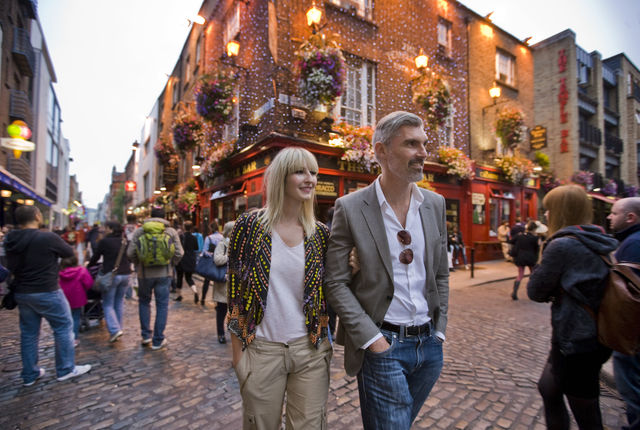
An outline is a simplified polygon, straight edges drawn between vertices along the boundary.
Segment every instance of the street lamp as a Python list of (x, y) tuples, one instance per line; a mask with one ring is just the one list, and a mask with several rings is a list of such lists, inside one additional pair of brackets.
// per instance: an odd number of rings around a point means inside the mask
[(226, 52), (228, 57), (236, 57), (239, 53), (240, 46), (239, 42), (235, 40), (232, 40), (227, 43), (226, 48)]
[(312, 4), (312, 6), (306, 13), (307, 22), (308, 26), (313, 27), (314, 34), (318, 25), (319, 25), (322, 18), (322, 11), (315, 6), (315, 0)]
[(426, 68), (428, 64), (428, 56), (424, 54), (423, 50), (421, 47), (419, 53), (414, 59), (416, 66), (417, 69), (420, 70), (426, 69)]
[(140, 145), (137, 141), (136, 139), (132, 145), (132, 149), (133, 151), (137, 151), (138, 150)]
[[(492, 104), (489, 105), (482, 108), (482, 136), (484, 142), (485, 132), (484, 134), (485, 128), (485, 118), (487, 109), (495, 106), (498, 104), (505, 102), (509, 100), (503, 100), (497, 101), (501, 96), (501, 87), (494, 81), (493, 85), (488, 90), (490, 96), (492, 100)], [(497, 113), (497, 107), (496, 110)]]

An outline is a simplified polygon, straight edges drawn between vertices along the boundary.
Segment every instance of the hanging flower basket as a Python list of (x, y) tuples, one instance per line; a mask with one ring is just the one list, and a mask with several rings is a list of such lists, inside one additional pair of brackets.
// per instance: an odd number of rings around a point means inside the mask
[(201, 174), (206, 178), (212, 179), (218, 174), (225, 162), (236, 150), (236, 140), (232, 141), (225, 141), (214, 144), (207, 148), (204, 156), (205, 160), (201, 168)]
[(524, 114), (519, 109), (511, 108), (507, 108), (499, 111), (495, 124), (495, 135), (501, 139), (503, 146), (508, 147), (515, 147), (522, 141), (524, 133)]
[(179, 152), (183, 153), (183, 154), (196, 148), (200, 139), (200, 135), (202, 128), (201, 122), (193, 115), (186, 113), (179, 113), (176, 117), (172, 129), (174, 142)]
[(195, 209), (196, 204), (197, 200), (197, 194), (193, 191), (187, 191), (189, 192), (184, 192), (178, 195), (174, 202), (177, 212), (184, 218), (188, 217)]
[(343, 92), (346, 73), (345, 61), (342, 52), (334, 42), (328, 42), (315, 34), (296, 51), (296, 72), (299, 95), (307, 105), (313, 108), (319, 105), (332, 105)]
[(604, 186), (602, 189), (602, 194), (606, 196), (614, 196), (616, 195), (618, 191), (618, 187), (616, 182), (612, 179), (610, 179)]
[(594, 180), (594, 173), (589, 171), (578, 171), (572, 175), (571, 180), (574, 183), (581, 185), (589, 191), (592, 189)]
[(440, 146), (438, 149), (438, 161), (448, 167), (447, 174), (453, 175), (458, 177), (461, 179), (473, 179), (475, 175), (473, 161), (461, 150), (453, 147), (445, 146)]
[(376, 160), (372, 142), (373, 130), (371, 127), (356, 127), (346, 123), (339, 123), (332, 128), (341, 134), (341, 136), (331, 140), (330, 144), (344, 148), (344, 152), (340, 160), (357, 163), (365, 172), (376, 173), (378, 168), (378, 164)]
[(237, 75), (232, 72), (225, 72), (221, 71), (215, 74), (202, 77), (195, 89), (194, 93), (196, 101), (196, 110), (198, 114), (215, 126), (224, 125), (231, 119), (235, 103), (234, 98), (234, 90), (237, 79)]
[(517, 155), (507, 156), (496, 159), (496, 166), (501, 169), (503, 174), (509, 182), (520, 185), (529, 177), (533, 174), (533, 165), (532, 161), (524, 157)]
[(163, 166), (172, 166), (177, 164), (179, 160), (178, 154), (175, 149), (171, 143), (164, 139), (159, 139), (154, 146), (154, 151), (156, 157)]
[(427, 125), (433, 130), (444, 125), (451, 112), (451, 94), (442, 76), (434, 71), (423, 70), (419, 77), (415, 79), (412, 86), (413, 96), (413, 102), (425, 111)]

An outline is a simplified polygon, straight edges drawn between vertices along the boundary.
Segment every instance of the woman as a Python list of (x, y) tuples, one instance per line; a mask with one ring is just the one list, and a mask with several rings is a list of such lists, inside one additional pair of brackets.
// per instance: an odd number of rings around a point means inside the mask
[[(213, 281), (213, 299), (216, 303), (216, 319), (218, 339), (219, 343), (226, 344), (224, 325), (227, 313), (227, 282), (217, 282)], [(234, 226), (235, 222), (231, 221), (224, 224), (222, 236), (224, 238), (217, 243), (213, 257), (214, 263), (218, 266), (226, 266), (228, 261), (228, 256), (229, 238)], [(203, 288), (203, 296), (204, 294), (204, 286)]]
[(181, 293), (183, 277), (186, 279), (187, 283), (194, 293), (194, 303), (198, 304), (198, 296), (197, 289), (193, 280), (192, 276), (196, 266), (198, 245), (196, 237), (192, 234), (193, 224), (191, 221), (186, 221), (183, 226), (185, 231), (180, 235), (180, 239), (184, 252), (184, 256), (176, 267), (177, 281), (176, 286), (178, 295), (173, 299), (177, 301), (182, 301), (182, 297)]
[(455, 266), (456, 260), (458, 264), (463, 263), (466, 270), (470, 269), (469, 268), (465, 251), (465, 247), (462, 236), (457, 224), (453, 222), (452, 229), (449, 234), (448, 239), (448, 244), (452, 251), (452, 266), (456, 267)]
[(294, 146), (281, 150), (268, 167), (265, 175), (267, 200), (265, 208), (241, 215), (236, 222), (231, 236), (229, 252), (229, 315), (228, 328), (232, 335), (233, 364), (240, 385), (243, 402), (243, 428), (280, 429), (284, 393), (287, 392), (286, 429), (314, 429), (325, 428), (329, 378), (329, 363), (333, 351), (327, 338), (328, 319), (323, 287), (324, 258), (328, 244), (328, 228), (315, 220), (313, 208), (318, 167), (316, 159), (309, 151)]
[(521, 282), (524, 277), (525, 267), (528, 267), (531, 274), (538, 260), (539, 254), (539, 241), (538, 237), (535, 233), (537, 226), (535, 222), (531, 221), (527, 225), (525, 231), (515, 236), (512, 240), (511, 255), (518, 270), (518, 275), (514, 283), (513, 290), (511, 296), (512, 300), (518, 300), (517, 292)]
[[(123, 236), (123, 228), (121, 224), (115, 221), (108, 221), (105, 225), (105, 232), (106, 236), (98, 242), (96, 251), (89, 262), (89, 266), (96, 265), (101, 256), (103, 259), (101, 273), (107, 273), (117, 267), (112, 285), (102, 297), (102, 303), (107, 329), (110, 335), (109, 342), (113, 343), (119, 339), (123, 334), (123, 308), (124, 296), (129, 284), (129, 278), (131, 271), (131, 264), (126, 255), (127, 240)], [(121, 259), (117, 262), (119, 254)]]
[[(219, 226), (217, 220), (214, 219), (211, 223), (210, 226), (212, 233), (204, 239), (202, 255), (206, 258), (213, 258), (213, 255), (218, 243), (224, 239), (223, 235), (219, 231)], [(202, 296), (200, 302), (201, 306), (205, 306), (205, 300), (211, 280), (205, 277), (202, 286)], [(226, 285), (223, 294), (225, 298), (224, 302), (226, 305)], [(224, 330), (221, 331), (224, 335)], [(225, 309), (225, 316), (226, 314), (226, 307)], [(215, 295), (215, 289), (213, 294)], [(214, 301), (216, 301), (214, 296)], [(219, 334), (220, 330), (218, 330)]]
[(580, 429), (603, 429), (599, 403), (599, 373), (602, 365), (609, 357), (612, 351), (598, 343), (595, 319), (591, 317), (588, 308), (597, 310), (603, 293), (609, 269), (601, 257), (616, 249), (617, 241), (605, 234), (602, 228), (591, 224), (592, 206), (587, 194), (580, 186), (567, 185), (555, 188), (544, 197), (543, 204), (546, 209), (550, 237), (545, 244), (541, 263), (532, 274), (527, 287), (529, 297), (534, 301), (543, 302), (551, 301), (552, 337), (551, 352), (538, 384), (544, 403), (547, 427), (551, 429), (569, 429), (569, 416), (562, 396), (567, 398), (571, 410)]

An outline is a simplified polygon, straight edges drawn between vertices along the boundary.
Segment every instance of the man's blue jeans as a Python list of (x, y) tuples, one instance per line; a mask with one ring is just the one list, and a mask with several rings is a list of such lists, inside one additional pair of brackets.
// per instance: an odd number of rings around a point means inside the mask
[(443, 365), (443, 356), (442, 343), (432, 335), (407, 336), (382, 329), (383, 334), (391, 346), (388, 350), (378, 354), (366, 351), (362, 368), (358, 375), (358, 385), (364, 430), (409, 430), (413, 421), (416, 417), (439, 376)]
[[(139, 301), (139, 314), (141, 329), (141, 334), (143, 339), (149, 339), (153, 333), (152, 345), (159, 346), (164, 339), (164, 330), (166, 326), (168, 314), (169, 290), (171, 283), (171, 277), (161, 277), (157, 278), (140, 278), (138, 291)], [(150, 305), (152, 293), (155, 295), (156, 309), (156, 317), (153, 332), (150, 330)]]
[(627, 428), (631, 430), (640, 430), (640, 354), (633, 356), (625, 355), (615, 351), (613, 355), (614, 375), (617, 389), (625, 401), (627, 409), (626, 413), (629, 425)]
[(107, 292), (102, 296), (102, 303), (108, 332), (113, 335), (122, 329), (124, 296), (129, 283), (129, 275), (116, 275), (113, 279), (113, 283)]
[(53, 332), (55, 344), (55, 353), (56, 373), (59, 378), (73, 371), (75, 364), (75, 360), (73, 324), (70, 307), (62, 289), (51, 292), (47, 292), (26, 294), (16, 293), (15, 297), (19, 310), (19, 322), (21, 333), (21, 352), (23, 368), (21, 374), (24, 383), (29, 383), (35, 380), (39, 375), (38, 358), (38, 349), (41, 320), (43, 316), (49, 323)]

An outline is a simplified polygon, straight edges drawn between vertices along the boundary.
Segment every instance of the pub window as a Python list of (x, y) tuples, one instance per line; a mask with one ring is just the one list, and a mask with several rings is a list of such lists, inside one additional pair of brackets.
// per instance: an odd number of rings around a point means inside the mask
[(185, 86), (187, 86), (191, 77), (191, 67), (190, 56), (187, 56), (185, 62)]
[(195, 60), (196, 68), (198, 67), (200, 62), (201, 56), (201, 45), (202, 37), (198, 37), (195, 50)]
[(438, 25), (437, 29), (438, 33), (438, 52), (446, 56), (451, 56), (451, 23), (448, 21), (440, 17), (438, 21)]
[(372, 62), (352, 57), (347, 58), (347, 76), (345, 90), (337, 104), (335, 114), (343, 121), (355, 126), (372, 126), (375, 122), (375, 66)]
[(438, 128), (438, 134), (439, 144), (442, 146), (454, 146), (454, 139), (453, 130), (455, 111), (455, 107), (452, 101), (449, 116), (445, 120), (443, 126)]
[(239, 89), (237, 86), (234, 90), (234, 98), (235, 102), (233, 108), (232, 116), (229, 121), (225, 124), (223, 132), (223, 139), (227, 141), (231, 141), (237, 139), (239, 135)]
[(364, 17), (368, 19), (372, 19), (372, 0), (329, 0), (334, 4), (345, 9), (355, 11), (359, 16)]
[(240, 30), (240, 7), (238, 2), (233, 6), (233, 10), (226, 20), (224, 25), (223, 42), (223, 47), (225, 47), (228, 42), (236, 38)]
[(496, 80), (507, 84), (511, 86), (515, 86), (515, 57), (501, 50), (496, 50)]

